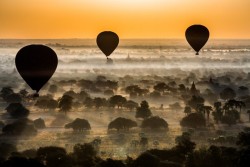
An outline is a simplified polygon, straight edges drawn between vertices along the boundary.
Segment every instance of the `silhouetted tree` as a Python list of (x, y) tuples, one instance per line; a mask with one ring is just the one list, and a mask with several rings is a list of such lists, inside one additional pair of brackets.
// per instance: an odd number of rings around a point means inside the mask
[(71, 128), (75, 131), (79, 131), (90, 130), (91, 128), (91, 127), (88, 121), (84, 119), (76, 118), (73, 122), (66, 124), (65, 127), (66, 129)]
[(77, 98), (79, 101), (85, 101), (86, 99), (87, 98), (91, 96), (86, 92), (82, 90), (78, 95)]
[(134, 162), (134, 166), (137, 167), (158, 167), (160, 162), (159, 158), (149, 153), (145, 152), (146, 153), (142, 153)]
[(57, 108), (58, 106), (58, 102), (57, 101), (53, 99), (49, 99), (47, 102), (47, 108), (53, 110)]
[(13, 103), (9, 104), (6, 108), (7, 112), (12, 116), (10, 117), (16, 118), (20, 118), (27, 117), (29, 114), (29, 110), (24, 107), (21, 103)]
[(109, 123), (108, 128), (108, 130), (115, 129), (118, 131), (123, 130), (129, 130), (130, 128), (137, 127), (137, 123), (135, 121), (125, 118), (120, 117), (118, 118), (117, 118), (113, 121)]
[(61, 111), (65, 112), (65, 114), (70, 110), (71, 110), (73, 102), (73, 98), (71, 96), (67, 95), (63, 95), (59, 100), (58, 107), (59, 107)]
[(49, 92), (53, 94), (57, 92), (58, 90), (58, 89), (57, 85), (50, 85), (49, 89), (48, 90)]
[(20, 95), (16, 93), (11, 93), (13, 94), (6, 95), (4, 98), (4, 100), (8, 103), (21, 103), (22, 99)]
[(145, 119), (151, 116), (152, 114), (149, 108), (148, 102), (146, 101), (142, 101), (140, 105), (141, 106), (137, 108), (136, 116), (134, 117), (138, 118), (142, 118)]
[(110, 89), (104, 91), (104, 95), (109, 96), (114, 96), (114, 91)]
[(250, 110), (247, 111), (247, 112), (249, 116), (249, 123), (250, 121)]
[(120, 160), (114, 160), (109, 158), (105, 161), (102, 161), (96, 166), (101, 167), (126, 167), (125, 163), (124, 165), (123, 162)]
[(152, 91), (154, 92), (151, 92), (149, 96), (154, 99), (156, 99), (162, 97), (160, 93), (161, 92), (156, 91)]
[(180, 125), (184, 127), (198, 128), (199, 127), (205, 127), (206, 123), (206, 121), (204, 117), (201, 113), (192, 113), (188, 115), (181, 120)]
[(193, 149), (194, 151), (196, 145), (195, 143), (191, 141), (190, 134), (186, 132), (182, 132), (184, 133), (180, 136), (177, 136), (175, 140), (175, 141), (177, 145), (172, 149), (174, 149), (183, 154), (186, 155), (189, 153), (193, 152)]
[(77, 144), (74, 146), (72, 155), (76, 161), (79, 167), (80, 166), (92, 166), (96, 165), (94, 163), (94, 158), (96, 157), (97, 153), (97, 152), (92, 145), (93, 144), (87, 143), (83, 144)]
[(18, 166), (22, 167), (20, 166), (25, 167), (23, 166), (28, 167), (45, 167), (45, 165), (40, 162), (39, 161), (35, 159), (29, 158), (18, 156), (12, 156), (10, 157), (9, 158), (9, 159), (5, 161), (2, 165), (0, 164), (3, 167), (20, 167)]
[(16, 121), (13, 123), (5, 125), (2, 130), (3, 133), (9, 135), (33, 135), (37, 134), (37, 131), (34, 126), (33, 122), (25, 118), (26, 119), (20, 119)]
[(136, 108), (138, 107), (138, 103), (135, 102), (131, 100), (129, 100), (124, 104), (124, 108), (125, 106), (127, 108), (131, 111)]
[(27, 97), (28, 93), (29, 92), (25, 89), (23, 89), (19, 91), (19, 94), (23, 97)]
[(192, 98), (187, 102), (189, 106), (193, 108), (194, 109), (198, 108), (197, 107), (197, 105), (204, 104), (204, 99), (200, 96), (192, 96)]
[(73, 99), (77, 99), (78, 98), (78, 94), (72, 90), (70, 90), (66, 92), (62, 95), (66, 95), (72, 97)]
[(153, 116), (155, 117), (151, 117), (143, 120), (141, 127), (144, 128), (148, 128), (153, 130), (158, 129), (164, 129), (164, 130), (168, 129), (168, 124), (164, 119), (157, 116)]
[(180, 104), (178, 103), (180, 102), (176, 102), (172, 104), (169, 104), (169, 107), (174, 110), (180, 110), (182, 108)]
[(60, 166), (64, 167), (68, 167), (73, 165), (72, 162), (72, 160), (68, 157), (65, 149), (60, 147), (53, 146), (50, 146), (46, 147), (40, 147), (37, 151), (37, 158), (39, 161), (44, 163), (48, 167), (56, 167)]
[(236, 144), (244, 147), (249, 147), (250, 145), (250, 132), (240, 132), (237, 137), (237, 139)]
[(14, 144), (4, 143), (0, 143), (0, 154), (1, 152), (0, 157), (5, 159), (6, 158), (7, 158), (12, 154), (10, 153), (17, 152), (17, 150), (16, 146), (12, 145)]
[(0, 92), (1, 97), (4, 99), (9, 95), (14, 93), (13, 89), (10, 87), (3, 87)]
[(39, 118), (33, 121), (34, 123), (35, 128), (39, 129), (43, 129), (46, 128), (44, 120), (41, 118)]
[(192, 110), (191, 107), (187, 106), (186, 106), (184, 110), (184, 112), (186, 115), (191, 114)]
[(224, 89), (220, 94), (221, 99), (226, 100), (230, 99), (234, 99), (236, 96), (236, 95), (235, 91), (231, 88), (228, 87)]
[(163, 82), (159, 83), (154, 86), (154, 90), (159, 92), (163, 92), (161, 93), (164, 94), (166, 90), (169, 90), (169, 86)]
[(114, 95), (116, 96), (112, 96), (109, 100), (109, 104), (113, 107), (118, 106), (119, 109), (121, 106), (121, 109), (126, 102), (127, 101), (126, 98), (120, 95)]
[(87, 96), (84, 102), (83, 101), (84, 106), (88, 108), (92, 108), (94, 106), (94, 102), (92, 98), (88, 97)]
[(214, 119), (216, 122), (217, 124), (220, 120), (221, 122), (221, 119), (223, 115), (222, 106), (221, 102), (215, 102), (214, 105), (215, 110), (212, 112), (212, 114), (214, 118)]
[(48, 109), (53, 110), (57, 108), (58, 106), (58, 102), (52, 98), (39, 98), (35, 104), (35, 106), (36, 106), (40, 108), (45, 110)]
[(107, 105), (107, 102), (105, 98), (103, 98), (97, 97), (93, 99), (93, 102), (96, 108), (99, 109), (101, 107), (103, 107)]

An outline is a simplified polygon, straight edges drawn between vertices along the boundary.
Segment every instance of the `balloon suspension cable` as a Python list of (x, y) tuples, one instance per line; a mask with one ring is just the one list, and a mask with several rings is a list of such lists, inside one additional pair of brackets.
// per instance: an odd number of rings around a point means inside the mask
[(199, 52), (197, 52), (196, 55), (199, 55)]

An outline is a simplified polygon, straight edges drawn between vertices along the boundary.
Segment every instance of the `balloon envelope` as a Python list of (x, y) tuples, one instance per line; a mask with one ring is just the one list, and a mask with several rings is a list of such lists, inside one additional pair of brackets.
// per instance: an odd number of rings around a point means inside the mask
[(42, 45), (29, 45), (20, 49), (17, 54), (15, 60), (16, 67), (21, 76), (31, 88), (37, 92), (41, 89), (44, 85), (52, 76), (57, 68), (58, 60), (56, 53), (50, 48), (46, 46)]
[(113, 32), (109, 31), (105, 31), (103, 32), (102, 32), (98, 35), (96, 40), (97, 44), (100, 49), (107, 57), (115, 50), (119, 43), (119, 38), (117, 34)]
[(185, 33), (186, 38), (188, 42), (191, 46), (197, 53), (196, 54), (198, 55), (201, 48), (205, 45), (209, 38), (209, 31), (205, 26), (201, 25), (193, 25), (188, 28), (187, 29)]

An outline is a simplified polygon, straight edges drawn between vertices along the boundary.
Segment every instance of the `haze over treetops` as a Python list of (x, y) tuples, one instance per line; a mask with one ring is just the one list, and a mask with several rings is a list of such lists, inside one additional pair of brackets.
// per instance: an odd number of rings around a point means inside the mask
[(184, 38), (184, 34), (187, 27), (193, 24), (202, 24), (209, 28), (211, 34), (211, 38), (250, 38), (250, 1), (248, 0), (165, 0), (34, 0), (0, 0), (0, 38), (79, 38), (96, 38), (99, 32), (106, 30), (114, 31), (122, 38)]

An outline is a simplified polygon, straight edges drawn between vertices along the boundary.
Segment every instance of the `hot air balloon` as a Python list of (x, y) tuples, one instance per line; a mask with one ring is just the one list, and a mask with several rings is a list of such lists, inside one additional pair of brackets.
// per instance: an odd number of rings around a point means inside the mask
[(109, 57), (111, 53), (115, 50), (119, 43), (119, 38), (117, 34), (113, 32), (109, 31), (103, 31), (105, 32), (101, 32), (97, 37), (96, 41), (98, 46), (102, 52), (106, 55), (106, 56), (108, 60), (108, 55)]
[(35, 96), (39, 96), (38, 94), (39, 90), (43, 87), (52, 76), (54, 73), (57, 67), (58, 63), (58, 59), (56, 53), (50, 48), (46, 46), (42, 45), (29, 45), (20, 49), (17, 54), (15, 60), (15, 62), (17, 70), (21, 76), (25, 81), (32, 89), (36, 91), (36, 92)]
[(199, 52), (201, 48), (205, 45), (209, 38), (209, 31), (205, 26), (201, 25), (193, 25), (188, 28), (187, 29), (185, 33), (186, 38), (188, 42), (191, 46), (196, 52), (196, 55), (199, 55)]

